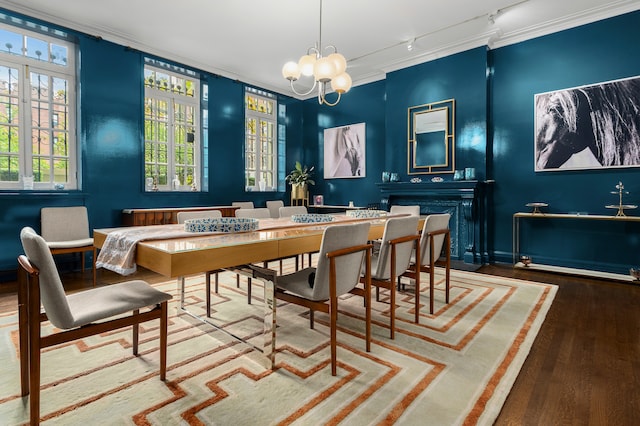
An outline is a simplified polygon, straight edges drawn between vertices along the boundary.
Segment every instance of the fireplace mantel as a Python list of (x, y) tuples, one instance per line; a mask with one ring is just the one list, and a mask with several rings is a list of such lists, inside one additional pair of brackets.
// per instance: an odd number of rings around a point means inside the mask
[(422, 215), (438, 213), (451, 213), (450, 225), (452, 242), (451, 255), (454, 259), (463, 260), (467, 263), (482, 263), (486, 253), (484, 233), (484, 222), (485, 218), (484, 209), (485, 203), (484, 196), (484, 182), (475, 181), (453, 181), (412, 183), (406, 182), (376, 183), (381, 192), (381, 208), (387, 210), (393, 205), (419, 205)]

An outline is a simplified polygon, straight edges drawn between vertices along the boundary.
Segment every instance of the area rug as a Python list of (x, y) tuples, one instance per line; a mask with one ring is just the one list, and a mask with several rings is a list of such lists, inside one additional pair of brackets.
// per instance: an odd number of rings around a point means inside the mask
[[(308, 310), (289, 304), (278, 302), (276, 369), (269, 369), (261, 353), (228, 333), (258, 345), (261, 338), (263, 315), (261, 284), (253, 281), (252, 303), (248, 305), (244, 278), (237, 288), (235, 274), (221, 273), (219, 293), (212, 296), (213, 319), (225, 332), (206, 324), (180, 311), (175, 297), (170, 306), (167, 383), (158, 378), (158, 323), (151, 322), (141, 328), (140, 357), (132, 356), (130, 330), (104, 334), (42, 352), (41, 420), (47, 424), (228, 425), (308, 425), (331, 424), (366, 425), (438, 425), (493, 424), (525, 359), (555, 295), (556, 286), (461, 271), (452, 271), (450, 304), (444, 304), (443, 271), (438, 271), (434, 315), (428, 313), (428, 276), (422, 284), (420, 325), (413, 323), (412, 289), (398, 296), (396, 339), (389, 339), (387, 294), (382, 292), (380, 302), (373, 301), (372, 351), (365, 352), (362, 298), (354, 296), (341, 299), (338, 323), (338, 376), (331, 376), (327, 315), (316, 312), (315, 328), (310, 330)], [(28, 421), (28, 398), (20, 398), (16, 313), (0, 316), (0, 425), (22, 424)], [(204, 312), (204, 276), (196, 276), (186, 279), (186, 308), (197, 315)], [(177, 294), (175, 280), (156, 284), (160, 289)]]

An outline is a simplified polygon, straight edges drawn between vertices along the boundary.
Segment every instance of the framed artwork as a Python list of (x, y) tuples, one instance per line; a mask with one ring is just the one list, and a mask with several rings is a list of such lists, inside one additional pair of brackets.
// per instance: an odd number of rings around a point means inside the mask
[(640, 86), (640, 76), (568, 89), (538, 94), (534, 96), (535, 114), (535, 131), (534, 140), (535, 172), (542, 171), (636, 167), (640, 166)]
[(365, 128), (365, 123), (359, 123), (324, 130), (324, 179), (341, 178), (360, 178), (365, 177), (366, 173)]

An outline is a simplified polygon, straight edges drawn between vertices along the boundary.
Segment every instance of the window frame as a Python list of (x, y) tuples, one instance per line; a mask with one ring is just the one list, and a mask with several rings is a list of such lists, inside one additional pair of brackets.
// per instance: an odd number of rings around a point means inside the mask
[[(253, 87), (246, 86), (243, 99), (245, 116), (244, 121), (244, 184), (246, 192), (275, 192), (279, 191), (279, 170), (281, 151), (281, 141), (279, 138), (280, 127), (278, 122), (279, 110), (279, 103), (276, 95)], [(249, 135), (248, 126), (250, 118), (257, 120), (258, 127), (261, 120), (267, 121), (271, 125), (273, 132), (271, 139), (271, 143), (273, 148), (272, 161), (272, 169), (265, 171), (272, 174), (272, 179), (273, 183), (269, 187), (265, 182), (265, 189), (260, 189), (261, 176), (265, 172), (261, 167), (262, 161), (262, 154), (259, 131), (256, 132), (255, 155), (255, 168), (248, 168), (248, 155), (253, 151), (249, 149)], [(247, 98), (249, 95), (273, 103), (272, 114), (263, 113), (249, 108)], [(254, 184), (250, 186), (249, 181), (250, 176), (254, 178)]]
[[(18, 70), (17, 81), (18, 122), (14, 125), (8, 122), (3, 124), (17, 129), (18, 137), (18, 151), (16, 156), (12, 151), (2, 152), (2, 155), (18, 157), (18, 181), (0, 181), (0, 190), (53, 190), (57, 189), (74, 190), (80, 189), (80, 179), (79, 175), (81, 150), (78, 145), (77, 126), (79, 101), (77, 95), (78, 72), (76, 68), (77, 44), (66, 37), (55, 37), (46, 32), (35, 32), (21, 26), (0, 22), (0, 29), (20, 36), (22, 46), (15, 48), (21, 50), (20, 54), (10, 51), (15, 47), (0, 50), (0, 66)], [(52, 78), (66, 80), (65, 103), (56, 102), (49, 91), (46, 102), (49, 108), (34, 111), (32, 93), (33, 87), (31, 83), (32, 74), (44, 74), (51, 82)], [(49, 176), (45, 182), (25, 182), (25, 177), (34, 177), (34, 160), (38, 157), (43, 157), (50, 162)], [(39, 129), (50, 136), (48, 154), (40, 155), (34, 152), (33, 134)], [(29, 50), (24, 48), (31, 39), (47, 43), (46, 61), (29, 56)], [(66, 135), (66, 155), (54, 155), (54, 134), (62, 130)], [(66, 105), (66, 128), (56, 130), (53, 118), (58, 117), (53, 105)], [(53, 171), (56, 159), (66, 160), (66, 178), (64, 182), (56, 181)], [(53, 62), (58, 58), (53, 56), (55, 52), (54, 46), (66, 48), (67, 56), (64, 65)], [(48, 125), (37, 127), (33, 125), (38, 116), (42, 117), (42, 111), (48, 111)], [(48, 89), (53, 90), (53, 86), (48, 84)]]
[[(144, 100), (143, 125), (143, 188), (145, 192), (203, 192), (206, 185), (201, 184), (206, 173), (203, 160), (206, 140), (203, 134), (203, 117), (204, 113), (202, 95), (202, 90), (205, 85), (198, 74), (192, 71), (181, 72), (179, 68), (156, 60), (145, 59), (143, 70), (143, 92)], [(167, 178), (165, 183), (159, 182), (158, 167), (159, 163), (157, 158), (152, 162), (147, 162), (147, 143), (159, 144), (159, 141), (148, 140), (146, 131), (148, 116), (146, 112), (147, 103), (151, 99), (166, 101), (167, 107)], [(176, 140), (176, 103), (185, 105), (194, 110), (193, 126), (194, 131), (193, 142), (189, 142), (185, 139), (185, 143), (194, 143), (193, 152), (194, 160), (193, 165), (177, 163), (176, 147), (180, 142)], [(147, 70), (158, 72), (177, 78), (190, 80), (194, 82), (193, 96), (189, 97), (175, 93), (171, 90), (162, 90), (156, 87), (149, 87), (146, 83)], [(193, 181), (189, 185), (184, 179), (185, 175), (180, 179), (180, 184), (176, 186), (173, 182), (176, 170), (181, 167), (193, 168)], [(147, 176), (147, 166), (155, 168), (155, 175)]]

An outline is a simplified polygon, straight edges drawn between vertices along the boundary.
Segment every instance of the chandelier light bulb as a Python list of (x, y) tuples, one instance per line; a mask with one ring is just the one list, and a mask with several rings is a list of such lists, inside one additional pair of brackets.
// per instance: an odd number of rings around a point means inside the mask
[(290, 61), (285, 64), (282, 69), (282, 74), (284, 78), (291, 81), (295, 81), (299, 78), (301, 73), (299, 67), (297, 63), (293, 61)]
[(316, 56), (313, 54), (309, 54), (301, 57), (298, 63), (298, 66), (301, 73), (306, 76), (312, 76), (314, 73), (314, 68), (316, 61)]
[(349, 74), (345, 72), (341, 73), (343, 74), (338, 75), (331, 80), (331, 87), (335, 92), (340, 94), (345, 93), (349, 91), (352, 85), (352, 80)]
[(334, 63), (335, 69), (335, 75), (337, 75), (341, 74), (345, 71), (347, 67), (347, 63), (346, 60), (342, 54), (336, 52), (331, 54), (327, 57)]
[(334, 62), (328, 57), (321, 57), (316, 61), (313, 74), (317, 81), (325, 83), (331, 81), (336, 74), (336, 68)]

